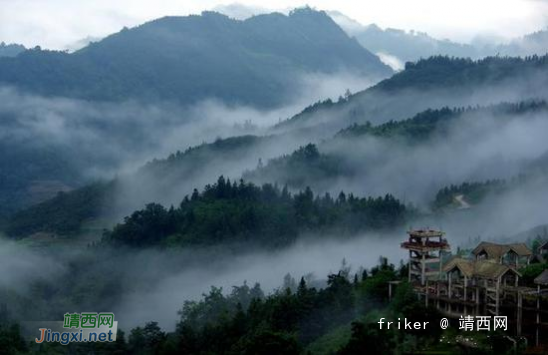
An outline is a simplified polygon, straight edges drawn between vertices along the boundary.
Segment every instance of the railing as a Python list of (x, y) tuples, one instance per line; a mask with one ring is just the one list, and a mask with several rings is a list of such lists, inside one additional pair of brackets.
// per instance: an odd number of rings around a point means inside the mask
[(413, 248), (448, 248), (449, 244), (445, 241), (444, 240), (440, 242), (429, 241), (424, 243), (416, 242), (405, 242), (401, 243), (401, 247), (406, 249)]

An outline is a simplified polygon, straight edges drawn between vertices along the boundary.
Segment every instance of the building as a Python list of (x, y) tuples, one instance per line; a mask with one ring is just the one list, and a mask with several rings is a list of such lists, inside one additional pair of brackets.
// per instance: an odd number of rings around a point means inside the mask
[[(493, 260), (468, 260), (461, 258), (454, 258), (443, 267), (444, 276), (445, 281), (438, 283), (436, 293), (438, 300), (447, 300), (443, 305), (445, 311), (449, 313), (468, 314), (478, 314), (484, 311), (484, 315), (500, 315), (501, 300), (505, 297), (504, 292), (510, 287), (518, 287), (519, 279), (522, 275), (513, 267), (498, 263)], [(453, 306), (453, 301), (457, 301), (457, 307)]]
[(533, 257), (533, 253), (524, 243), (508, 244), (500, 244), (483, 242), (473, 249), (469, 258), (448, 255), (450, 247), (442, 232), (428, 229), (408, 231), (409, 239), (400, 246), (409, 251), (409, 280), (418, 296), (428, 305), (433, 305), (447, 317), (456, 318), (463, 316), (507, 316), (510, 329), (517, 336), (525, 336), (531, 340), (530, 344), (540, 344), (545, 337), (548, 343), (548, 323), (543, 322), (548, 312), (548, 269), (534, 280), (537, 287), (522, 286), (520, 268), (528, 265)]
[(546, 241), (538, 247), (533, 256), (531, 259), (531, 262), (544, 263), (548, 262), (548, 241)]
[(481, 242), (472, 252), (476, 260), (493, 260), (501, 264), (511, 265), (517, 268), (524, 265), (528, 265), (533, 254), (533, 253), (524, 243), (508, 244), (498, 244), (487, 242)]
[[(548, 325), (548, 320), (545, 322), (543, 322), (544, 318), (541, 317), (542, 314), (546, 314), (546, 312), (542, 312), (541, 303), (542, 298), (540, 297), (542, 293), (542, 287), (548, 288), (548, 269), (543, 271), (543, 273), (537, 277), (534, 281), (538, 288), (537, 291), (538, 296), (537, 299), (537, 307), (536, 305), (537, 310), (536, 315), (537, 315), (536, 324), (536, 339), (535, 344), (538, 346), (540, 343), (540, 332), (542, 327)], [(548, 289), (544, 291), (548, 291)]]
[(450, 246), (443, 237), (444, 232), (428, 229), (421, 230), (412, 230), (407, 232), (409, 236), (408, 241), (401, 244), (402, 248), (409, 250), (409, 282), (414, 283), (420, 283), (420, 285), (425, 286), (428, 280), (437, 280), (441, 277), (442, 257), (442, 252), (450, 250)]

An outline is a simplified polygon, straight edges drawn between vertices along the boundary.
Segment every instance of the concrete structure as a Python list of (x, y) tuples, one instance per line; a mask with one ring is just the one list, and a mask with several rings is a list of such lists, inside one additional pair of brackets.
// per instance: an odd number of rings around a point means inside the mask
[(433, 305), (447, 317), (456, 318), (463, 316), (507, 316), (510, 330), (517, 336), (525, 336), (530, 340), (529, 344), (548, 343), (548, 323), (542, 321), (548, 313), (548, 270), (546, 270), (534, 280), (537, 287), (525, 287), (519, 282), (522, 275), (518, 269), (528, 265), (533, 256), (532, 251), (524, 244), (499, 244), (483, 242), (473, 249), (470, 258), (456, 257), (444, 257), (445, 251), (449, 250), (449, 244), (443, 237), (443, 232), (430, 230), (408, 231), (409, 239), (400, 245), (409, 251), (409, 280), (420, 299), (423, 299), (426, 305)]
[(442, 272), (441, 268), (442, 264), (442, 252), (450, 249), (449, 243), (443, 238), (444, 232), (428, 229), (422, 230), (412, 230), (408, 232), (409, 237), (407, 241), (401, 244), (402, 248), (409, 250), (409, 275), (408, 273), (409, 282), (414, 283), (418, 282), (424, 286), (428, 280), (438, 280)]
[(532, 262), (543, 263), (547, 263), (548, 261), (548, 241), (546, 241), (538, 247), (538, 248), (531, 259)]

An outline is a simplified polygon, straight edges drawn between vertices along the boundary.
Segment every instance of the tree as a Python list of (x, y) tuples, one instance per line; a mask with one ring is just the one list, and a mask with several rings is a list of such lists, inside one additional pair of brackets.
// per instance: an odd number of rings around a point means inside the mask
[(246, 355), (277, 355), (281, 354), (288, 355), (296, 355), (301, 354), (302, 350), (294, 335), (284, 332), (277, 332), (269, 330), (261, 330), (254, 334), (241, 345), (241, 354)]
[(338, 355), (363, 355), (365, 350), (369, 354), (388, 354), (393, 353), (394, 347), (394, 343), (392, 337), (392, 332), (387, 330), (381, 331), (373, 324), (366, 325), (361, 322), (352, 322), (352, 334), (350, 339), (346, 345), (338, 352)]

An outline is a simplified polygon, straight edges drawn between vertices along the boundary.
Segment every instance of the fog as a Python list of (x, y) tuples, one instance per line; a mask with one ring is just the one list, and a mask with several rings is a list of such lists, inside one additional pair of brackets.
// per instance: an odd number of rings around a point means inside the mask
[[(223, 247), (209, 249), (160, 251), (156, 250), (130, 251), (119, 250), (99, 253), (98, 259), (91, 256), (89, 250), (76, 250), (61, 253), (53, 251), (34, 250), (0, 239), (0, 250), (2, 256), (0, 278), (0, 294), (12, 301), (30, 299), (34, 295), (32, 287), (36, 282), (60, 286), (51, 298), (34, 302), (32, 307), (23, 308), (15, 301), (9, 309), (15, 319), (28, 321), (30, 317), (41, 317), (45, 320), (60, 319), (65, 312), (79, 311), (83, 306), (99, 310), (109, 306), (125, 331), (151, 320), (158, 321), (164, 329), (173, 330), (179, 318), (177, 314), (187, 300), (200, 300), (202, 293), (208, 293), (211, 286), (222, 287), (224, 293), (230, 293), (233, 286), (241, 286), (245, 281), (251, 288), (257, 281), (265, 293), (269, 294), (282, 287), (284, 276), (288, 273), (298, 281), (303, 276), (309, 281), (323, 286), (328, 274), (339, 272), (344, 258), (350, 269), (350, 275), (361, 271), (362, 267), (370, 268), (378, 264), (380, 256), (388, 257), (396, 266), (406, 256), (398, 244), (406, 236), (401, 233), (362, 235), (350, 238), (337, 236), (328, 237), (306, 236), (289, 248), (276, 251), (256, 251), (251, 250), (235, 253)], [(96, 295), (98, 290), (80, 294), (80, 303), (68, 302), (65, 297), (74, 296), (81, 284), (103, 288), (103, 282), (96, 284), (95, 277), (101, 277), (109, 287), (99, 299)], [(73, 266), (76, 260), (90, 261), (78, 275), (73, 274), (77, 269)], [(93, 263), (92, 260), (101, 260), (101, 264)]]
[[(336, 100), (348, 90), (355, 92), (374, 84), (368, 80), (342, 72), (334, 75), (304, 74), (295, 80), (302, 93), (286, 106), (264, 112), (252, 107), (230, 106), (218, 101), (206, 100), (190, 107), (181, 107), (168, 102), (146, 105), (131, 101), (118, 104), (38, 97), (7, 88), (0, 89), (0, 139), (13, 150), (29, 146), (39, 151), (45, 147), (55, 147), (72, 159), (82, 174), (73, 185), (83, 184), (97, 178), (110, 179), (118, 175), (122, 184), (110, 199), (114, 223), (149, 201), (175, 205), (194, 189), (214, 182), (220, 174), (233, 180), (271, 158), (286, 154), (310, 142), (316, 143), (321, 153), (335, 157), (350, 173), (326, 179), (319, 176), (310, 183), (316, 193), (330, 192), (335, 196), (342, 190), (361, 196), (392, 194), (405, 203), (418, 207), (418, 217), (393, 231), (382, 234), (369, 233), (351, 237), (302, 235), (294, 245), (278, 250), (258, 250), (243, 246), (219, 245), (209, 248), (131, 251), (120, 249), (83, 248), (62, 238), (46, 248), (23, 242), (0, 241), (0, 303), (8, 303), (10, 315), (15, 319), (60, 320), (64, 313), (86, 310), (113, 311), (125, 330), (155, 319), (165, 330), (173, 330), (178, 319), (177, 312), (187, 300), (198, 300), (212, 286), (222, 287), (226, 293), (245, 282), (249, 285), (259, 282), (266, 293), (273, 292), (282, 285), (284, 275), (290, 273), (297, 281), (302, 275), (322, 286), (327, 274), (338, 271), (344, 258), (352, 268), (351, 274), (376, 265), (381, 254), (397, 265), (406, 256), (399, 243), (405, 238), (406, 228), (426, 226), (445, 230), (454, 251), (459, 246), (470, 247), (469, 240), (479, 236), (485, 240), (511, 240), (514, 235), (548, 222), (545, 214), (548, 197), (547, 177), (542, 174), (497, 194), (490, 195), (480, 204), (461, 210), (435, 214), (430, 207), (437, 190), (450, 184), (499, 178), (511, 179), (528, 170), (548, 153), (548, 121), (546, 111), (517, 115), (492, 114), (487, 110), (467, 112), (447, 126), (443, 133), (419, 142), (369, 137), (357, 139), (333, 138), (337, 131), (353, 123), (369, 121), (377, 123), (407, 118), (427, 108), (475, 105), (546, 97), (544, 76), (477, 88), (469, 91), (403, 91), (391, 95), (360, 93), (339, 111), (318, 111), (302, 123), (273, 126), (320, 99), (331, 98)], [(214, 143), (202, 151), (196, 150), (168, 169), (148, 169), (142, 164), (155, 158), (160, 159), (204, 142)], [(254, 142), (239, 148), (214, 151), (218, 139), (247, 134), (256, 136)], [(44, 299), (35, 300), (36, 295), (45, 295)], [(22, 167), (29, 162), (17, 161)]]
[[(304, 5), (293, 0), (275, 1), (244, 0), (239, 2), (251, 10), (244, 11), (241, 7), (226, 7), (235, 1), (203, 0), (188, 0), (184, 2), (173, 0), (164, 0), (154, 3), (142, 0), (120, 0), (116, 2), (101, 0), (76, 2), (64, 0), (50, 0), (46, 2), (38, 0), (15, 1), (1, 0), (0, 5), (3, 10), (0, 14), (0, 40), (21, 43), (29, 47), (40, 45), (46, 48), (57, 49), (64, 49), (86, 36), (100, 37), (119, 30), (125, 26), (134, 26), (161, 16), (196, 14), (204, 10), (219, 8), (229, 9), (235, 16), (261, 12), (266, 8), (273, 10), (282, 10)], [(448, 38), (459, 41), (469, 41), (478, 36), (494, 36), (508, 38), (538, 30), (546, 24), (546, 2), (539, 0), (513, 0), (502, 2), (494, 0), (485, 0), (481, 2), (465, 0), (459, 2), (426, 0), (410, 2), (399, 0), (362, 2), (323, 0), (309, 0), (308, 4), (323, 10), (337, 10), (356, 19), (363, 24), (377, 23), (381, 26), (425, 31), (439, 38)]]
[(468, 112), (453, 120), (445, 133), (423, 141), (400, 141), (393, 139), (370, 138), (347, 140), (339, 138), (320, 146), (320, 151), (334, 155), (347, 162), (345, 166), (350, 166), (354, 176), (337, 182), (333, 190), (343, 189), (351, 190), (362, 195), (379, 195), (390, 193), (422, 207), (430, 202), (439, 188), (468, 181), (480, 181), (499, 178), (510, 178), (522, 173), (531, 160), (541, 157), (548, 152), (548, 142), (543, 138), (548, 128), (546, 112), (526, 114), (515, 117), (480, 110)]
[(396, 266), (406, 255), (399, 245), (406, 235), (364, 235), (349, 239), (333, 238), (315, 240), (311, 237), (300, 241), (289, 249), (273, 252), (257, 252), (223, 258), (207, 265), (201, 265), (164, 277), (154, 278), (155, 282), (147, 291), (123, 295), (117, 315), (128, 325), (137, 325), (148, 319), (158, 320), (163, 326), (172, 329), (178, 319), (176, 312), (181, 309), (184, 300), (199, 300), (203, 293), (208, 293), (211, 286), (222, 287), (225, 293), (229, 293), (233, 286), (240, 286), (245, 282), (251, 287), (258, 282), (265, 293), (271, 293), (282, 286), (284, 277), (288, 273), (298, 282), (301, 277), (305, 277), (309, 282), (316, 280), (324, 284), (328, 274), (339, 272), (344, 258), (351, 268), (351, 277), (362, 268), (370, 268), (378, 264), (380, 256), (388, 257)]
[[(254, 107), (228, 105), (220, 101), (207, 99), (194, 105), (183, 107), (170, 102), (158, 102), (154, 104), (145, 104), (133, 101), (117, 103), (95, 102), (62, 98), (46, 98), (4, 87), (0, 89), (0, 136), (4, 150), (0, 160), (1, 169), (13, 169), (13, 180), (4, 187), (16, 185), (25, 190), (23, 199), (3, 201), (5, 206), (25, 207), (29, 201), (36, 202), (56, 194), (55, 188), (46, 188), (46, 193), (38, 197), (33, 195), (30, 186), (52, 182), (66, 190), (80, 186), (97, 179), (110, 179), (116, 176), (133, 176), (134, 172), (150, 160), (164, 158), (175, 152), (223, 138), (242, 135), (264, 135), (268, 127), (297, 113), (312, 102), (331, 97), (335, 99), (344, 94), (346, 90), (359, 91), (373, 84), (368, 78), (360, 77), (348, 72), (341, 72), (333, 74), (305, 73), (295, 78), (296, 96), (284, 106), (271, 110), (262, 110)], [(160, 195), (150, 194), (141, 198), (133, 192), (129, 192), (135, 202), (127, 204), (120, 212), (123, 216), (147, 202), (155, 200), (166, 203), (176, 203), (191, 191), (213, 181), (222, 173), (237, 179), (243, 170), (255, 167), (259, 158), (265, 159), (289, 152), (298, 147), (298, 141), (286, 139), (224, 162), (220, 160), (203, 163), (198, 177), (191, 179), (182, 187), (180, 179), (176, 188), (182, 189)], [(26, 166), (37, 164), (38, 154), (44, 155), (42, 171), (34, 175)], [(17, 166), (12, 165), (13, 159), (20, 160)], [(148, 191), (140, 186), (137, 191)]]
[(446, 231), (450, 239), (457, 242), (460, 246), (469, 248), (477, 245), (470, 243), (470, 239), (474, 240), (479, 237), (483, 240), (512, 243), (521, 242), (526, 242), (528, 238), (532, 239), (536, 237), (537, 233), (526, 233), (531, 229), (548, 224), (548, 219), (546, 212), (548, 197), (548, 188), (546, 176), (536, 179), (516, 188), (511, 189), (503, 194), (489, 196), (480, 204), (468, 209), (445, 215), (436, 219), (426, 218), (422, 223), (426, 224), (435, 223)]
[[(181, 107), (168, 102), (146, 105), (130, 101), (117, 104), (58, 98), (45, 98), (8, 88), (0, 88), (1, 140), (12, 152), (21, 149), (41, 150), (55, 147), (57, 159), (65, 155), (81, 174), (73, 186), (97, 179), (110, 179), (117, 176), (124, 182), (115, 196), (110, 196), (115, 212), (111, 217), (116, 221), (148, 202), (177, 203), (193, 189), (215, 181), (220, 174), (236, 179), (247, 169), (255, 168), (259, 158), (266, 159), (290, 152), (299, 146), (300, 141), (294, 137), (264, 137), (254, 148), (240, 151), (230, 159), (211, 154), (197, 166), (181, 167), (194, 175), (171, 181), (167, 175), (164, 186), (152, 175), (136, 172), (146, 162), (206, 142), (215, 142), (218, 138), (249, 134), (265, 134), (271, 125), (300, 111), (312, 102), (329, 97), (336, 99), (347, 91), (359, 91), (372, 84), (368, 79), (358, 78), (350, 73), (325, 74), (313, 73), (296, 78), (296, 84), (303, 93), (286, 106), (270, 111), (262, 111), (255, 108), (230, 106), (218, 101), (206, 100), (191, 107)], [(185, 300), (198, 298), (213, 285), (229, 286), (260, 281), (267, 292), (279, 287), (285, 274), (290, 271), (296, 278), (314, 271), (319, 279), (324, 279), (330, 270), (335, 271), (345, 256), (355, 266), (376, 263), (380, 254), (362, 262), (350, 242), (339, 244), (334, 241), (315, 242), (311, 239), (292, 248), (275, 253), (249, 251), (244, 254), (224, 253), (221, 246), (216, 250), (195, 250), (168, 252), (151, 251), (125, 253), (119, 250), (98, 252), (81, 248), (80, 244), (62, 240), (49, 246), (4, 241), (0, 241), (0, 303), (7, 303), (11, 317), (17, 320), (56, 319), (66, 312), (79, 311), (81, 307), (113, 310), (128, 328), (150, 320), (158, 320), (165, 329), (173, 329), (178, 310)], [(83, 280), (97, 280), (99, 286), (110, 285), (110, 289), (84, 292)], [(19, 167), (32, 166), (33, 155), (17, 162)], [(3, 164), (7, 167), (14, 162), (6, 155)], [(310, 263), (321, 256), (322, 266)], [(44, 293), (48, 295), (45, 299), (33, 300)], [(167, 182), (178, 182), (166, 190)], [(25, 306), (30, 301), (33, 307)]]
[(402, 62), (402, 60), (395, 56), (382, 52), (379, 52), (375, 53), (380, 59), (383, 63), (389, 66), (395, 71), (400, 71), (404, 69), (405, 65), (406, 64)]
[(418, 89), (404, 86), (396, 90), (385, 92), (374, 87), (351, 97), (349, 102), (341, 107), (329, 108), (319, 108), (313, 114), (304, 116), (297, 120), (290, 120), (274, 127), (270, 132), (277, 133), (293, 133), (297, 131), (309, 140), (329, 139), (337, 132), (355, 123), (364, 123), (368, 121), (374, 124), (381, 124), (392, 120), (396, 121), (411, 118), (416, 114), (428, 109), (438, 109), (444, 107), (488, 106), (504, 102), (518, 102), (526, 100), (539, 100), (548, 98), (546, 87), (548, 80), (548, 72), (540, 70), (518, 77), (506, 77), (500, 78), (500, 82), (486, 82), (468, 87), (459, 83), (451, 88), (438, 87)]

